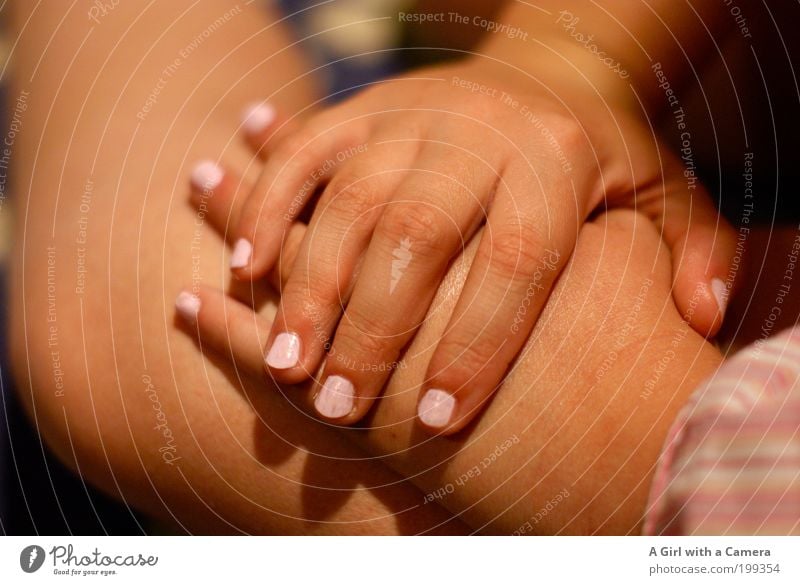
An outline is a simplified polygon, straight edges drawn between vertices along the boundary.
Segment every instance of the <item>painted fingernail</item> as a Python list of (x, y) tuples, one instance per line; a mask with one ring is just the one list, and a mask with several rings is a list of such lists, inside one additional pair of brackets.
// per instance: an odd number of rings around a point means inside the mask
[(327, 378), (321, 390), (315, 400), (315, 407), (319, 414), (328, 418), (339, 418), (348, 414), (352, 411), (354, 404), (355, 390), (351, 382), (344, 377), (332, 375)]
[(252, 251), (252, 246), (249, 241), (241, 237), (235, 244), (230, 260), (230, 268), (243, 268), (249, 264)]
[(718, 278), (714, 278), (711, 282), (711, 288), (717, 302), (720, 314), (724, 316), (728, 301), (728, 289), (724, 282)]
[(183, 290), (177, 297), (175, 301), (176, 312), (186, 321), (190, 323), (196, 323), (198, 313), (201, 307), (201, 301), (197, 296)]
[(276, 117), (276, 111), (271, 105), (262, 103), (254, 103), (247, 106), (242, 113), (242, 127), (245, 133), (251, 135), (259, 134), (265, 131), (274, 121)]
[(286, 369), (291, 368), (297, 365), (300, 357), (301, 341), (299, 336), (293, 333), (281, 333), (275, 339), (266, 357), (266, 362), (270, 367), (278, 369)]
[(432, 428), (440, 428), (446, 426), (450, 421), (455, 408), (456, 400), (450, 393), (437, 389), (429, 389), (420, 401), (418, 407), (418, 416), (423, 423)]
[(221, 182), (224, 176), (224, 170), (211, 160), (205, 160), (198, 163), (194, 168), (191, 174), (191, 182), (197, 189), (204, 190), (211, 190), (216, 188)]

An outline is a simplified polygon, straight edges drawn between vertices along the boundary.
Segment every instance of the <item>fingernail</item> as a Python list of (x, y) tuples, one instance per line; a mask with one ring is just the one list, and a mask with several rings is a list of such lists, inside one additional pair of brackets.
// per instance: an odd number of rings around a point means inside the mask
[(242, 115), (242, 127), (245, 133), (251, 135), (259, 134), (265, 131), (274, 121), (276, 117), (276, 110), (270, 105), (262, 103), (253, 103), (245, 108)]
[(299, 361), (301, 345), (301, 341), (298, 335), (291, 333), (281, 333), (275, 339), (266, 357), (266, 362), (270, 367), (278, 369), (287, 369), (296, 366)]
[(724, 316), (728, 301), (728, 289), (724, 282), (718, 278), (714, 278), (711, 282), (711, 288), (717, 302), (720, 314)]
[(455, 399), (450, 393), (437, 389), (429, 389), (424, 395), (418, 406), (418, 416), (423, 423), (432, 428), (440, 428), (445, 426), (450, 422), (456, 403)]
[(205, 160), (198, 163), (194, 168), (191, 174), (191, 182), (197, 189), (204, 190), (211, 190), (217, 187), (221, 182), (224, 176), (224, 171), (215, 163), (209, 160)]
[(252, 246), (249, 241), (241, 237), (236, 243), (230, 259), (230, 268), (241, 268), (247, 266), (249, 263), (252, 251)]
[(340, 418), (350, 413), (353, 409), (355, 392), (353, 385), (346, 378), (334, 375), (327, 378), (321, 390), (315, 400), (315, 407), (319, 414), (328, 418)]
[(175, 306), (178, 313), (183, 319), (190, 323), (196, 323), (197, 319), (197, 315), (201, 307), (201, 301), (198, 297), (183, 290), (177, 297), (175, 301)]

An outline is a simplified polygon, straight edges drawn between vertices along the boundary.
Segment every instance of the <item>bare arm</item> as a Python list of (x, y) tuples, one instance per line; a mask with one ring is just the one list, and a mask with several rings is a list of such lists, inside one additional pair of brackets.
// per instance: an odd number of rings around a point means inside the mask
[(204, 362), (194, 343), (179, 331), (172, 317), (172, 301), (181, 284), (194, 281), (225, 287), (226, 273), (222, 266), (223, 243), (189, 207), (185, 200), (187, 171), (200, 155), (215, 153), (244, 166), (250, 161), (235, 136), (240, 111), (247, 101), (269, 97), (287, 111), (297, 110), (315, 98), (313, 83), (303, 75), (307, 69), (280, 26), (256, 7), (222, 1), (196, 3), (185, 1), (156, 4), (122, 3), (95, 23), (78, 5), (68, 14), (62, 2), (15, 3), (14, 95), (27, 95), (27, 107), (14, 151), (15, 189), (19, 197), (11, 315), (15, 368), (22, 396), (40, 432), (59, 456), (107, 492), (191, 530), (299, 533), (452, 531), (443, 512), (419, 506), (419, 492), (382, 465), (364, 459), (357, 448), (341, 443), (330, 428), (301, 429), (303, 416), (255, 382), (245, 386), (253, 393), (241, 393), (234, 370)]
[(460, 14), (464, 19), (461, 28), (486, 30), (477, 51), (490, 58), (535, 73), (538, 79), (556, 88), (591, 89), (607, 100), (620, 102), (639, 110), (639, 100), (647, 112), (654, 116), (665, 109), (664, 87), (659, 87), (663, 80), (656, 76), (654, 66), (664, 75), (673, 91), (680, 93), (688, 84), (697, 83), (704, 64), (725, 36), (735, 28), (736, 21), (723, 2), (710, 1), (692, 2), (626, 0), (612, 3), (601, 3), (588, 0), (546, 0), (533, 4), (515, 1), (501, 3), (473, 2), (464, 5), (446, 0), (421, 3), (421, 9), (447, 11), (446, 21), (453, 27), (451, 14)]

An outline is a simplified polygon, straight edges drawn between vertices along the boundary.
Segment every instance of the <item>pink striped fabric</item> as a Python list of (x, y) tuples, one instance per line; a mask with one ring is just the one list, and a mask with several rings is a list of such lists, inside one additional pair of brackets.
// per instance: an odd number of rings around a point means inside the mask
[(651, 490), (643, 532), (648, 535), (711, 534), (777, 535), (800, 534), (800, 326), (755, 343), (725, 362), (713, 377), (698, 388), (679, 414), (668, 435), (658, 465)]

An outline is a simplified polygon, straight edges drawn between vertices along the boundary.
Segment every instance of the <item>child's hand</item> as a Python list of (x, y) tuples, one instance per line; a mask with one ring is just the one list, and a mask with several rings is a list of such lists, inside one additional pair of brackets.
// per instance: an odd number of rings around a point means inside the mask
[[(652, 137), (648, 126), (623, 111), (601, 110), (583, 95), (553, 92), (532, 80), (528, 86), (507, 83), (489, 67), (469, 62), (456, 66), (433, 68), (377, 85), (269, 140), (264, 173), (242, 207), (231, 268), (239, 279), (257, 279), (267, 274), (278, 259), (282, 241), (319, 186), (323, 188), (285, 288), (265, 350), (266, 366), (278, 381), (293, 384), (319, 372), (315, 407), (322, 417), (345, 425), (361, 419), (375, 399), (426, 312), (449, 262), (484, 221), (487, 227), (453, 317), (431, 360), (419, 404), (419, 419), (432, 430), (451, 433), (467, 425), (501, 381), (533, 327), (554, 282), (571, 253), (582, 221), (602, 205), (635, 207), (657, 220), (674, 254), (676, 301), (696, 329), (709, 334), (721, 324), (727, 291), (723, 285), (734, 241), (729, 227), (720, 224), (715, 209), (700, 185), (689, 190), (681, 165)], [(575, 302), (581, 302), (581, 291), (575, 291)]]

